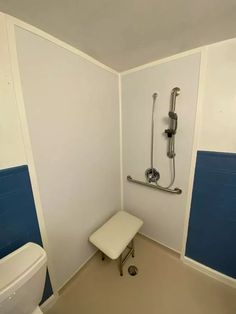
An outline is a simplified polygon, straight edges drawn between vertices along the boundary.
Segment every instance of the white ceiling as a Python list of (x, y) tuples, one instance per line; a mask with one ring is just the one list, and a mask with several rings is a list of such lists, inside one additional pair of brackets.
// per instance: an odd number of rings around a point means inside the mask
[(187, 50), (207, 44), (226, 39), (236, 37), (236, 0), (96, 0), (0, 0), (0, 10), (31, 24), (47, 32), (79, 49), (105, 64), (117, 70), (121, 71)]

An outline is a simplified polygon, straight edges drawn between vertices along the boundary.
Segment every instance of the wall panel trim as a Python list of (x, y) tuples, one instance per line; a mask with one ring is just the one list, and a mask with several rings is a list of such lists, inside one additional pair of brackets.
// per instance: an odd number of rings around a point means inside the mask
[(233, 288), (236, 288), (236, 279), (233, 278), (223, 274), (213, 269), (193, 260), (192, 259), (185, 256), (184, 256), (182, 260), (185, 264), (201, 272), (206, 275), (215, 279)]

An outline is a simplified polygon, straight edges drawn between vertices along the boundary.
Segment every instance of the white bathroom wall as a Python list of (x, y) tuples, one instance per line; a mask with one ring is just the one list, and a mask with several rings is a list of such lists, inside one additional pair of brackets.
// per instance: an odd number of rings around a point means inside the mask
[[(144, 220), (143, 233), (149, 237), (177, 251), (181, 251), (188, 189), (192, 154), (199, 79), (200, 59), (200, 53), (195, 53), (181, 58), (135, 71), (128, 72), (122, 75), (122, 97), (123, 151), (124, 193), (124, 208), (140, 217)], [(170, 103), (170, 95), (172, 88), (177, 86), (181, 88), (181, 94), (177, 99), (176, 111), (179, 118), (176, 139), (176, 180), (174, 186), (183, 189), (182, 195), (174, 195), (127, 182), (126, 177), (130, 174), (133, 178), (145, 181), (144, 171), (150, 166), (150, 145), (151, 127), (152, 93), (158, 92), (159, 96), (157, 101), (154, 158), (155, 167), (159, 170), (161, 175), (160, 184), (167, 185), (170, 180), (170, 160), (166, 157), (167, 146), (167, 140), (163, 132), (168, 126), (168, 114)]]
[(26, 159), (24, 149), (23, 139), (21, 131), (20, 123), (16, 101), (14, 91), (14, 89), (11, 71), (11, 64), (10, 60), (7, 34), (7, 30), (5, 22), (5, 16), (2, 14), (0, 14), (0, 113), (0, 141), (1, 145), (0, 164), (0, 169), (18, 166), (26, 163)]
[[(187, 242), (185, 248), (183, 248), (184, 262), (193, 267), (233, 287), (236, 287), (235, 270), (235, 252), (234, 247), (229, 240), (234, 238), (234, 226), (235, 198), (235, 179), (234, 172), (236, 145), (235, 137), (236, 131), (235, 117), (236, 113), (236, 91), (235, 87), (236, 67), (236, 39), (232, 39), (205, 47), (203, 67), (201, 82), (201, 100), (199, 103), (199, 113), (197, 127), (198, 131), (197, 142), (195, 149), (198, 153), (197, 158), (197, 166), (195, 170), (192, 174), (192, 182), (194, 178), (194, 185), (192, 199), (192, 205), (189, 204), (189, 209), (186, 216), (190, 215), (190, 220), (186, 219), (185, 229)], [(223, 256), (223, 259), (215, 259), (214, 256)], [(202, 238), (207, 234), (207, 240)]]
[[(0, 121), (0, 141), (1, 145), (0, 166), (4, 171), (9, 168), (15, 168), (11, 175), (17, 172), (17, 166), (27, 165), (29, 169), (31, 184), (33, 190), (34, 200), (37, 205), (38, 193), (37, 183), (33, 172), (32, 165), (29, 165), (29, 157), (26, 152), (29, 147), (26, 139), (20, 112), (18, 101), (16, 95), (16, 88), (13, 70), (14, 66), (12, 61), (9, 29), (8, 18), (5, 14), (0, 13), (0, 106), (1, 110)], [(20, 223), (20, 228), (13, 230), (10, 224), (14, 220), (14, 215), (17, 211), (17, 208), (11, 203), (9, 214), (9, 221), (4, 216), (5, 226), (9, 232), (7, 238), (10, 234), (7, 244), (3, 240), (2, 247), (7, 246), (6, 252), (10, 252), (12, 248), (16, 245), (14, 232), (17, 232), (17, 246), (28, 238), (23, 236), (24, 234), (21, 227), (25, 225)], [(44, 225), (44, 220), (40, 208), (36, 206), (36, 209), (39, 226), (44, 247), (48, 254), (47, 237)], [(50, 262), (48, 257), (48, 266), (51, 271)], [(16, 188), (13, 183), (11, 188), (14, 189)], [(6, 187), (2, 186), (2, 190)], [(21, 210), (20, 205), (18, 210)], [(3, 234), (5, 231), (3, 228)]]
[(236, 130), (235, 116), (236, 100), (236, 86), (235, 82), (236, 74), (236, 39), (234, 39), (208, 46), (207, 51), (207, 60), (205, 84), (201, 112), (201, 121), (199, 147), (199, 150), (226, 152), (236, 153), (236, 142), (235, 138)]
[(118, 75), (99, 66), (57, 45), (30, 32), (16, 27), (16, 37), (19, 66), (30, 136), (35, 166), (37, 174), (41, 199), (54, 271), (54, 285), (58, 289), (70, 278), (91, 255), (95, 250), (93, 246), (89, 244), (88, 237), (94, 230), (116, 211), (120, 209), (119, 129), (119, 114)]

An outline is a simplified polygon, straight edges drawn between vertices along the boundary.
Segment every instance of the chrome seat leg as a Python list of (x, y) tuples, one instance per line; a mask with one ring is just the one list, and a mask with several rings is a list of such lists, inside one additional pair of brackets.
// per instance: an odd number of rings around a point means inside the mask
[(120, 272), (120, 276), (123, 276), (123, 266), (122, 253), (119, 258), (119, 264)]
[(134, 240), (133, 238), (131, 242), (132, 250), (132, 257), (135, 257), (135, 249), (134, 244)]
[(101, 256), (102, 260), (105, 260), (105, 254), (102, 252), (101, 251)]

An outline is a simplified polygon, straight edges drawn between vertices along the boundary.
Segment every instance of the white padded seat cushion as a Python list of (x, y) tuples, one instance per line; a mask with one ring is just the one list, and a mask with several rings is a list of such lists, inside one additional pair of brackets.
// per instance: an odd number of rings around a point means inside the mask
[(100, 250), (106, 255), (112, 259), (117, 259), (137, 233), (143, 224), (143, 221), (136, 217), (122, 210), (118, 212), (112, 217), (102, 226), (90, 236), (89, 240)]

